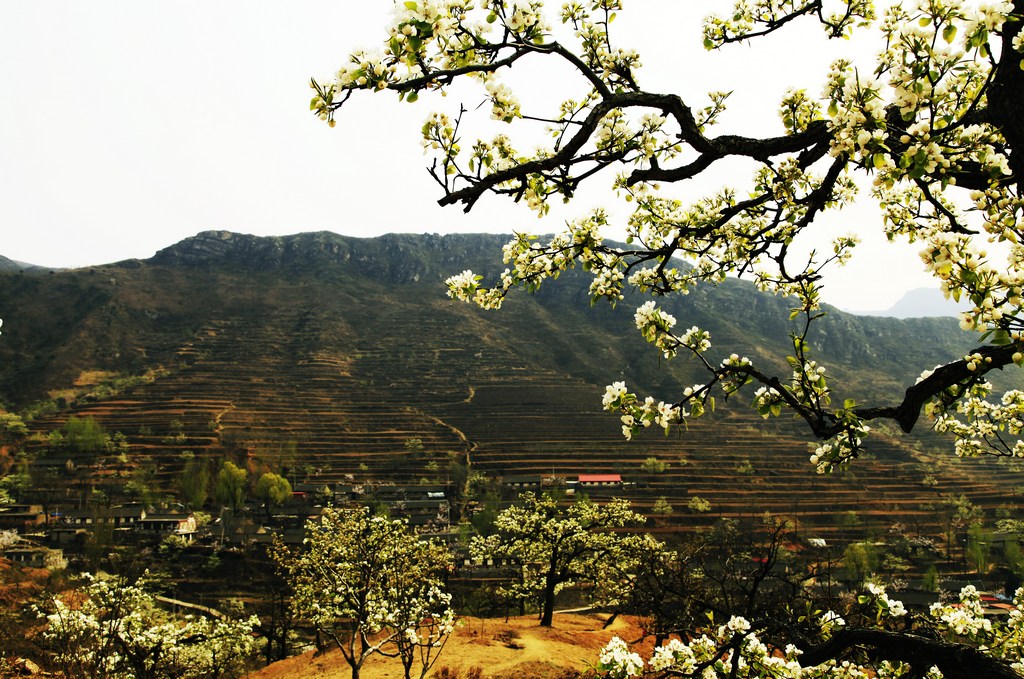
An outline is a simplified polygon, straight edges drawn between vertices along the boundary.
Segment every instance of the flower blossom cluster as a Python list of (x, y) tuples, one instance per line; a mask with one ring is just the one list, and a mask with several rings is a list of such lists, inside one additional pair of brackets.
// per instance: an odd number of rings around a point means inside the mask
[(864, 585), (868, 593), (867, 597), (861, 597), (861, 602), (873, 601), (876, 607), (880, 618), (896, 618), (905, 616), (907, 613), (906, 609), (902, 601), (892, 599), (888, 596), (884, 587), (875, 583), (869, 582)]
[(644, 664), (640, 654), (630, 651), (625, 641), (618, 637), (613, 637), (601, 651), (599, 658), (600, 666), (607, 669), (608, 675), (611, 679), (623, 679), (642, 675)]
[(944, 605), (940, 603), (933, 604), (929, 610), (930, 615), (944, 627), (961, 636), (974, 637), (992, 631), (992, 622), (985, 617), (979, 594), (974, 585), (967, 585), (960, 592), (960, 603), (956, 606)]
[(620, 381), (608, 385), (602, 398), (602, 406), (607, 411), (621, 411), (622, 434), (628, 440), (641, 429), (655, 425), (662, 428), (667, 434), (671, 427), (680, 423), (684, 418), (701, 416), (710, 403), (713, 408), (713, 400), (707, 396), (707, 385), (697, 384), (684, 388), (682, 406), (662, 401), (657, 401), (648, 395), (642, 402), (634, 393), (629, 392), (624, 382)]
[(838, 466), (845, 466), (860, 450), (865, 436), (870, 432), (870, 426), (855, 417), (850, 416), (843, 431), (822, 443), (815, 448), (809, 459), (818, 474), (825, 474), (831, 472)]
[[(732, 616), (728, 622), (702, 634), (696, 635), (686, 642), (673, 638), (663, 645), (655, 648), (647, 666), (654, 672), (682, 676), (699, 676), (711, 679), (719, 677), (800, 677), (803, 670), (798, 659), (802, 651), (789, 644), (781, 654), (760, 640), (744, 617)], [(627, 644), (618, 637), (613, 637), (601, 652), (598, 668), (609, 676), (623, 679), (643, 676), (644, 664), (640, 655), (630, 651)], [(701, 666), (705, 668), (701, 675), (694, 675)]]
[(658, 308), (654, 300), (650, 300), (639, 307), (634, 314), (634, 321), (637, 328), (645, 339), (656, 346), (662, 353), (665, 358), (670, 358), (674, 356), (680, 344), (671, 333), (671, 329), (675, 326), (676, 320), (674, 316)]
[[(597, 669), (612, 677), (624, 678), (645, 676), (645, 669), (663, 676), (699, 676), (705, 679), (732, 677), (774, 677), (778, 679), (800, 679), (833, 677), (894, 679), (907, 676), (912, 669), (928, 679), (941, 679), (943, 673), (935, 666), (918, 668), (899, 662), (882, 660), (872, 663), (830, 659), (818, 665), (800, 665), (801, 650), (790, 644), (783, 649), (766, 645), (746, 619), (734, 616), (725, 624), (692, 634), (686, 641), (675, 638), (654, 649), (646, 668), (641, 657), (620, 639), (614, 637), (602, 651)], [(971, 585), (961, 591), (958, 604), (933, 604), (929, 613), (937, 633), (954, 635), (946, 641), (969, 640), (984, 652), (1009, 661), (1018, 672), (1024, 665), (1021, 661), (1024, 639), (1024, 588), (1017, 591), (1012, 609), (1005, 623), (995, 623), (984, 616), (977, 590)], [(909, 614), (902, 603), (889, 597), (884, 587), (868, 582), (858, 602), (876, 610), (876, 622), (882, 629), (894, 623), (898, 626)], [(821, 641), (826, 641), (838, 630), (847, 626), (845, 620), (831, 610), (820, 616)]]
[(934, 428), (938, 431), (955, 435), (954, 449), (958, 457), (973, 457), (989, 451), (996, 445), (1005, 456), (1024, 457), (1024, 441), (1018, 439), (1012, 442), (1004, 440), (1003, 433), (1019, 438), (1024, 430), (1024, 391), (1011, 390), (1003, 394), (998, 404), (986, 399), (992, 388), (991, 383), (984, 382), (973, 386), (968, 394), (957, 401), (954, 414), (933, 404), (929, 412), (935, 417)]

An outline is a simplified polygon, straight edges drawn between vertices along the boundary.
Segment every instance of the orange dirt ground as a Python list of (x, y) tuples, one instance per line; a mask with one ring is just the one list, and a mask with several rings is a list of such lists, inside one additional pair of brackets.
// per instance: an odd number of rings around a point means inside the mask
[[(536, 616), (491, 619), (463, 618), (428, 677), (437, 677), (444, 666), (464, 677), (474, 667), (481, 668), (483, 679), (546, 679), (560, 677), (567, 670), (583, 671), (598, 660), (599, 651), (613, 635), (631, 641), (638, 639), (643, 632), (639, 622), (631, 616), (619, 616), (607, 630), (602, 628), (609, 614), (565, 614), (556, 614), (553, 628), (540, 628)], [(316, 657), (312, 651), (274, 664), (249, 676), (255, 679), (348, 679), (352, 671), (339, 651), (333, 650)], [(404, 675), (400, 661), (375, 656), (367, 660), (360, 674), (361, 679), (402, 679)], [(498, 637), (507, 638), (511, 632), (511, 643), (500, 641)], [(639, 652), (649, 654), (651, 648), (639, 648)], [(414, 667), (414, 677), (419, 669)]]

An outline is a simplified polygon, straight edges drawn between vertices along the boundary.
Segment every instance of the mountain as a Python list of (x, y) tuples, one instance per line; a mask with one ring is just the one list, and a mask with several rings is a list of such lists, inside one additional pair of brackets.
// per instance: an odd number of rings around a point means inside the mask
[[(449, 332), (468, 333), (486, 325), (479, 342), (519, 354), (531, 364), (568, 373), (598, 385), (626, 377), (649, 389), (699, 377), (684, 358), (665, 369), (632, 329), (632, 298), (615, 308), (588, 305), (585, 275), (572, 270), (534, 296), (514, 295), (500, 313), (486, 313), (446, 301), (442, 280), (468, 267), (493, 279), (503, 266), (498, 259), (505, 235), (390, 235), (369, 240), (323, 232), (284, 237), (260, 237), (211, 230), (157, 252), (151, 259), (35, 275), (30, 269), (5, 274), (0, 306), (6, 326), (0, 350), (0, 398), (19, 407), (73, 384), (84, 370), (138, 374), (154, 367), (172, 365), (207, 326), (224, 322), (267, 325), (280, 320), (321, 326), (312, 338), (293, 335), (284, 339), (295, 350), (316, 348), (308, 343), (353, 341), (371, 347), (387, 318), (426, 315)], [(909, 321), (854, 316), (833, 309), (812, 338), (822, 345), (821, 358), (859, 386), (864, 396), (874, 396), (915, 376), (924, 356), (939, 364), (971, 349), (973, 337), (959, 330), (954, 319), (932, 318)], [(662, 302), (683, 326), (697, 325), (710, 331), (715, 345), (725, 352), (737, 351), (782, 369), (789, 347), (788, 301), (759, 293), (748, 282), (731, 280)]]
[(958, 303), (952, 300), (945, 298), (940, 290), (933, 288), (918, 288), (909, 291), (889, 309), (882, 311), (856, 312), (861, 315), (884, 316), (904, 319), (911, 318), (936, 317), (958, 317), (959, 312), (968, 309), (969, 305), (965, 303)]
[(40, 271), (47, 270), (47, 268), (13, 260), (6, 257), (0, 256), (0, 271), (6, 272), (10, 271), (29, 270)]
[[(703, 377), (691, 359), (663, 362), (632, 326), (638, 298), (630, 295), (616, 307), (589, 304), (585, 273), (571, 270), (533, 295), (512, 295), (500, 312), (485, 312), (445, 298), (442, 280), (468, 267), (490, 277), (499, 274), (502, 235), (392, 235), (363, 240), (324, 232), (272, 238), (217, 231), (202, 233), (160, 251), (151, 258), (73, 270), (0, 272), (0, 400), (31, 415), (29, 452), (37, 461), (36, 486), (60, 498), (95, 487), (114, 497), (126, 492), (126, 477), (165, 491), (177, 487), (186, 450), (215, 467), (232, 458), (252, 470), (279, 469), (319, 482), (446, 483), (471, 469), (488, 475), (620, 473), (644, 485), (633, 498), (644, 509), (661, 496), (681, 508), (695, 495), (710, 500), (716, 517), (773, 511), (792, 514), (825, 532), (842, 511), (870, 511), (882, 522), (937, 493), (977, 493), (980, 502), (998, 502), (998, 484), (1024, 485), (1024, 476), (970, 461), (940, 468), (917, 442), (878, 436), (852, 476), (819, 477), (807, 463), (807, 432), (787, 419), (765, 423), (750, 410), (725, 401), (716, 412), (669, 437), (648, 430), (631, 443), (621, 438), (619, 419), (599, 408), (604, 386), (615, 380), (667, 400)], [(975, 341), (951, 317), (907, 320), (853, 316), (830, 308), (812, 337), (844, 398), (894, 400), (921, 369), (968, 353)], [(736, 350), (768, 369), (783, 371), (791, 349), (788, 301), (759, 293), (747, 282), (731, 280), (663, 301), (683, 329), (695, 324), (711, 331), (713, 362)], [(72, 415), (91, 418), (122, 437), (122, 456), (73, 455), (47, 440)], [(669, 462), (669, 469), (655, 476), (639, 471), (648, 456)], [(683, 522), (690, 527), (711, 518), (691, 516)]]

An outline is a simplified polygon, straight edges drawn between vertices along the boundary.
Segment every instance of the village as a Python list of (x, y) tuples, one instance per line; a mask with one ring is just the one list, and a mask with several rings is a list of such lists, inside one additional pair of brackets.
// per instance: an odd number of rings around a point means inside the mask
[[(271, 544), (277, 536), (286, 545), (302, 544), (306, 519), (318, 515), (324, 506), (371, 506), (376, 512), (407, 520), (410, 527), (417, 532), (456, 539), (451, 525), (454, 488), (450, 485), (336, 484), (296, 483), (288, 500), (271, 511), (250, 499), (236, 513), (224, 506), (216, 515), (186, 510), (181, 504), (153, 508), (137, 502), (111, 506), (64, 506), (57, 504), (0, 504), (0, 529), (9, 535), (0, 545), (0, 556), (16, 564), (34, 568), (63, 569), (83, 554), (90, 543), (102, 542), (112, 546), (154, 546), (171, 537), (186, 545), (204, 545), (211, 549), (238, 549)], [(579, 474), (575, 478), (517, 475), (500, 478), (503, 504), (512, 504), (521, 492), (557, 491), (570, 498), (578, 492), (606, 498), (626, 487), (620, 474)]]

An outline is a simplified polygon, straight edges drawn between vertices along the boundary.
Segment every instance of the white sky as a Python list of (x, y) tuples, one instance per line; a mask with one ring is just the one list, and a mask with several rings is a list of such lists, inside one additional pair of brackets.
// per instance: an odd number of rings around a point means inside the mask
[[(419, 126), (432, 108), (457, 110), (457, 97), (400, 105), (393, 94), (355, 97), (338, 115), (339, 125), (332, 130), (308, 112), (308, 77), (329, 77), (353, 47), (378, 44), (391, 11), (391, 0), (215, 0), (181, 0), (177, 2), (34, 0), (0, 3), (0, 256), (40, 265), (67, 268), (150, 256), (156, 251), (203, 230), (222, 229), (268, 236), (326, 229), (355, 237), (393, 232), (552, 232), (566, 219), (604, 201), (609, 180), (601, 179), (569, 209), (555, 209), (547, 223), (503, 199), (485, 196), (471, 214), (435, 205), (441, 191), (427, 175), (419, 141)], [(699, 18), (709, 11), (726, 11), (727, 3), (632, 0), (614, 25), (622, 44), (637, 46), (646, 66), (641, 84), (652, 90), (679, 92), (698, 109), (707, 90), (735, 90), (719, 133), (780, 133), (775, 110), (780, 94), (790, 85), (805, 86), (815, 94), (836, 48), (850, 50), (851, 43), (827, 44), (817, 29), (788, 34), (753, 47), (735, 46), (725, 52), (705, 53), (701, 46)], [(834, 233), (858, 232), (865, 242), (853, 264), (825, 288), (825, 300), (849, 310), (884, 310), (911, 288), (931, 285), (911, 248), (884, 245), (878, 221), (870, 210), (857, 210), (834, 219)], [(738, 176), (734, 174), (679, 189), (693, 198)], [(564, 85), (547, 72), (544, 86), (533, 95), (562, 94)]]

